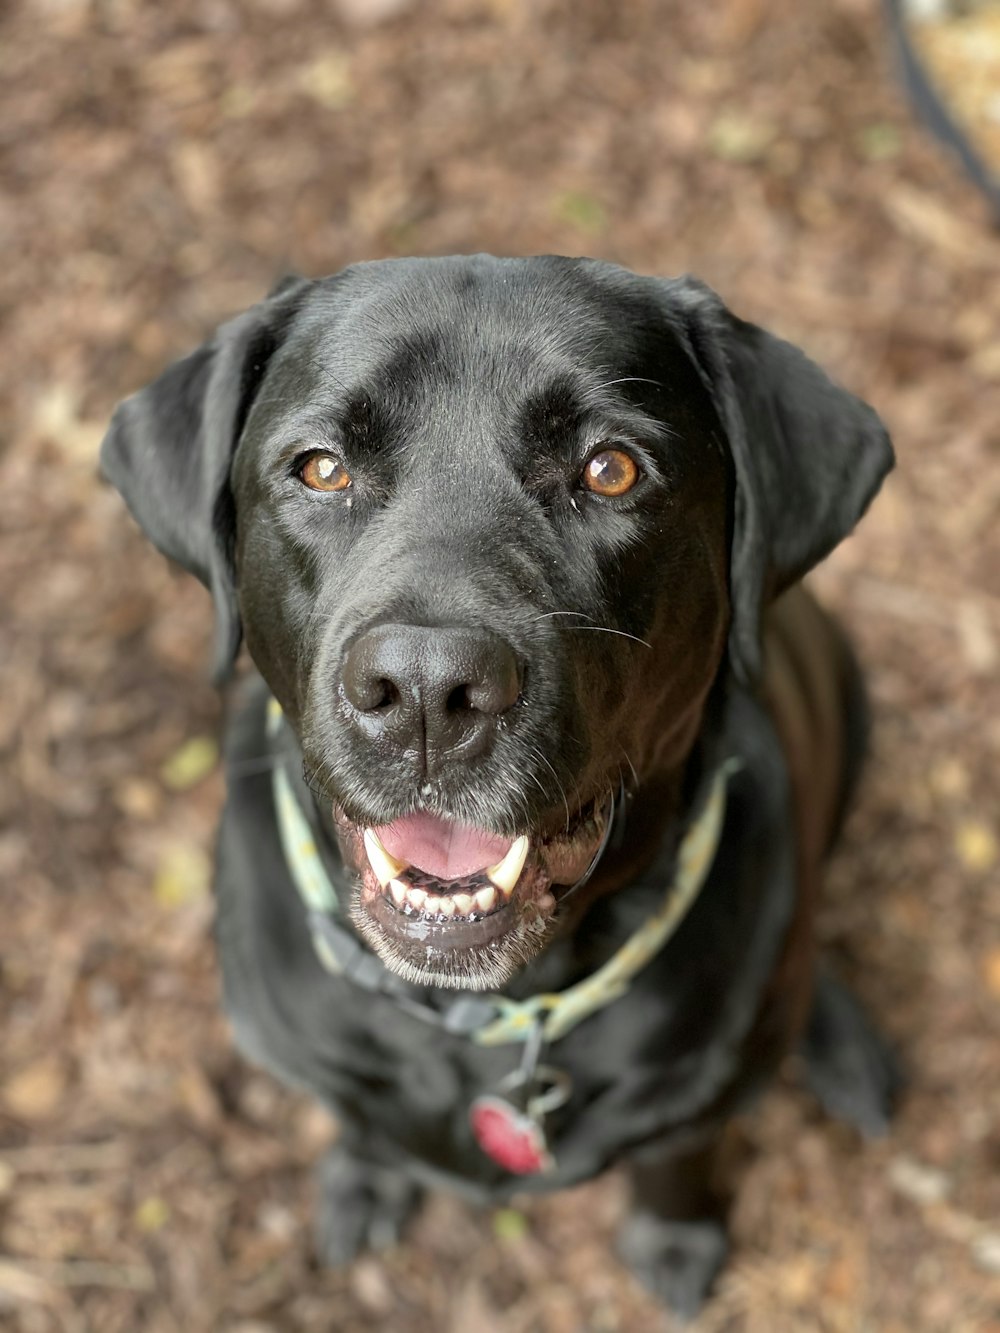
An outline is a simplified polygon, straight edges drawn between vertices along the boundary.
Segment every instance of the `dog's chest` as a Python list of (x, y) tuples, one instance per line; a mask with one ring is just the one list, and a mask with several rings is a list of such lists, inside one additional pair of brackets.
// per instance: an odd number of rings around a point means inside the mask
[(222, 949), (228, 1006), (240, 1044), (252, 1059), (319, 1097), (375, 1160), (398, 1162), (427, 1179), (501, 1196), (515, 1188), (546, 1189), (586, 1180), (634, 1146), (695, 1121), (734, 1077), (733, 1052), (754, 1011), (752, 973), (767, 971), (771, 957), (745, 955), (734, 973), (745, 972), (746, 989), (716, 986), (700, 967), (685, 966), (684, 958), (705, 957), (699, 935), (710, 923), (691, 921), (693, 935), (675, 955), (656, 960), (623, 996), (538, 1053), (538, 1063), (565, 1081), (568, 1097), (540, 1119), (552, 1158), (551, 1169), (539, 1175), (512, 1175), (477, 1140), (472, 1114), (483, 1098), (504, 1097), (523, 1110), (518, 1087), (510, 1085), (523, 1060), (524, 1046), (512, 1043), (486, 1048), (467, 1036), (453, 1036), (402, 1011), (392, 999), (373, 995), (322, 971), (306, 932), (293, 966), (247, 969), (231, 949)]
[[(403, 1162), (415, 1173), (499, 1195), (515, 1188), (552, 1188), (588, 1178), (638, 1140), (669, 1127), (678, 1086), (690, 1083), (689, 1072), (671, 1056), (670, 1016), (663, 1011), (659, 1041), (649, 995), (636, 997), (637, 1005), (621, 1002), (592, 1017), (574, 1033), (540, 1050), (533, 1088), (518, 1082), (525, 1049), (519, 1043), (485, 1048), (470, 1037), (454, 1037), (400, 1011), (391, 1000), (359, 993), (350, 983), (325, 977), (313, 979), (318, 993), (298, 992), (297, 1015), (307, 1014), (308, 1031), (281, 1033), (278, 1026), (288, 998), (256, 1002), (256, 1020), (246, 1025), (246, 1006), (238, 996), (228, 995), (238, 1037), (250, 1056), (286, 1080), (306, 1086), (334, 1112), (344, 1130), (377, 1160)], [(504, 1153), (489, 1150), (475, 1120), (485, 1104), (508, 1103), (514, 1121), (529, 1120), (528, 1093), (550, 1089), (556, 1081), (565, 1091), (565, 1101), (532, 1117), (547, 1141), (551, 1162), (536, 1176), (504, 1169)]]

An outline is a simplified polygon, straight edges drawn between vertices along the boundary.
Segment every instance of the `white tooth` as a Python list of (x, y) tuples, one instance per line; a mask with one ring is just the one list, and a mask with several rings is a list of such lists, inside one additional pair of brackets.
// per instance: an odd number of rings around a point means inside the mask
[(393, 901), (397, 907), (402, 905), (407, 896), (407, 886), (398, 880), (394, 879), (389, 882), (388, 886)]
[(487, 913), (494, 909), (496, 901), (496, 891), (492, 886), (479, 889), (475, 895), (474, 900), (477, 910)]
[(455, 894), (453, 898), (456, 910), (459, 914), (464, 916), (469, 914), (472, 909), (473, 901), (473, 896), (468, 894)]
[(449, 917), (454, 916), (456, 912), (456, 905), (453, 897), (449, 896), (443, 896), (440, 900), (440, 905), (437, 911), (442, 915)]
[(411, 906), (418, 910), (421, 909), (427, 897), (426, 891), (413, 887), (408, 887), (407, 894), (407, 900)]
[(485, 872), (490, 881), (507, 897), (512, 893), (523, 868), (529, 847), (529, 839), (524, 834), (515, 840), (500, 863), (488, 868)]
[(396, 859), (387, 852), (374, 830), (369, 828), (364, 831), (364, 843), (369, 862), (381, 887), (386, 888), (390, 881), (408, 868), (407, 863)]
[(428, 895), (423, 905), (422, 909), (425, 915), (434, 916), (440, 912), (441, 908), (442, 898), (436, 895)]

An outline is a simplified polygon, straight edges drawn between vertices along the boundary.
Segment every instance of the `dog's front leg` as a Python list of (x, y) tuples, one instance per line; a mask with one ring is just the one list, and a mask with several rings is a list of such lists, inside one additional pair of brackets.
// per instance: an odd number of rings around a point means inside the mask
[(647, 1287), (685, 1321), (697, 1315), (728, 1252), (724, 1204), (711, 1187), (717, 1145), (715, 1141), (683, 1155), (650, 1148), (633, 1158), (628, 1165), (632, 1189), (632, 1210), (619, 1232), (619, 1251), (623, 1259)]
[(327, 1267), (343, 1267), (364, 1251), (385, 1249), (398, 1241), (404, 1226), (420, 1201), (421, 1190), (398, 1170), (372, 1163), (353, 1153), (348, 1142), (338, 1141), (321, 1159), (317, 1172), (319, 1196), (316, 1211), (316, 1248), (319, 1261)]

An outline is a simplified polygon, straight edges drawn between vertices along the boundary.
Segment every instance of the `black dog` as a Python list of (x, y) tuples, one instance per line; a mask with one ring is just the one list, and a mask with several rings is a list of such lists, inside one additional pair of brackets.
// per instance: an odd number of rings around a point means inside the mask
[(826, 1105), (870, 1131), (883, 1127), (893, 1087), (892, 1061), (847, 992), (816, 972), (810, 932), (819, 870), (858, 771), (865, 730), (864, 694), (841, 635), (801, 589), (782, 594), (852, 529), (893, 462), (878, 417), (793, 348), (734, 316), (700, 283), (647, 279), (592, 261), (476, 257), (363, 264), (323, 281), (292, 280), (118, 409), (103, 448), (103, 466), (155, 543), (210, 586), (218, 609), (218, 675), (226, 675), (243, 634), (260, 675), (230, 727), (230, 790), (218, 857), (218, 936), (229, 1012), (247, 1054), (334, 1108), (343, 1131), (323, 1170), (322, 1249), (335, 1262), (394, 1235), (423, 1184), (445, 1183), (484, 1198), (575, 1183), (628, 1156), (637, 1196), (620, 1244), (631, 1265), (677, 1310), (696, 1310), (727, 1248), (708, 1174), (721, 1128), (801, 1038), (813, 1085)]

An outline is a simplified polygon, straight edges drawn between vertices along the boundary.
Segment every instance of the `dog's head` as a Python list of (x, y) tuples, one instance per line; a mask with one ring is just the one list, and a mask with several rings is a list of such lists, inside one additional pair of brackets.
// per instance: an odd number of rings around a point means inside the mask
[(323, 281), (290, 281), (119, 408), (103, 445), (103, 467), (155, 543), (211, 587), (218, 612), (218, 674), (228, 671), (243, 633), (253, 658), (300, 738), (309, 777), (334, 822), (346, 861), (359, 872), (352, 918), (385, 962), (409, 979), (454, 986), (495, 987), (546, 943), (563, 890), (582, 878), (601, 843), (618, 783), (650, 784), (682, 769), (720, 669), (752, 682), (759, 665), (759, 621), (764, 604), (826, 554), (854, 527), (893, 460), (878, 417), (789, 345), (734, 317), (703, 285), (643, 278), (594, 261), (475, 257), (363, 264)]

